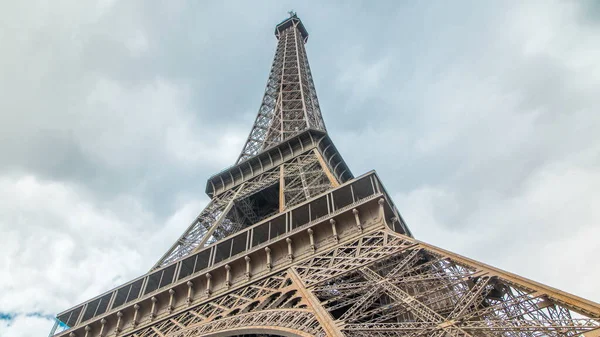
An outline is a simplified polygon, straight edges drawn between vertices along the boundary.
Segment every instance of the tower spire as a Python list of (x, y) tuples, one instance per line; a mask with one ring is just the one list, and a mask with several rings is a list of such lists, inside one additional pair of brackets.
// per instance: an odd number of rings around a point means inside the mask
[(263, 151), (276, 145), (287, 139), (308, 129), (327, 131), (322, 117), (304, 45), (308, 38), (308, 32), (294, 11), (289, 11), (290, 17), (278, 24), (275, 29), (275, 35), (278, 40), (277, 48), (260, 108), (256, 120), (237, 161), (239, 163), (252, 157)]
[(304, 49), (308, 33), (293, 11), (290, 17), (276, 26), (275, 35), (280, 40), (259, 115), (237, 164), (209, 177), (205, 190), (212, 200), (149, 272), (58, 314), (52, 337), (90, 337), (261, 336), (434, 336), (439, 337), (600, 336), (600, 305), (414, 239), (375, 171), (354, 177), (326, 132), (321, 116)]

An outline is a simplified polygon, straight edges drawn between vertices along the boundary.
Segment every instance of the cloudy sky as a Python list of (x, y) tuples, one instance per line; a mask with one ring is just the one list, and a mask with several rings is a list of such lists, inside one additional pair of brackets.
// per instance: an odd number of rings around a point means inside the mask
[(257, 112), (276, 44), (272, 28), (294, 8), (311, 33), (307, 50), (329, 133), (356, 176), (375, 168), (417, 238), (596, 301), (600, 301), (599, 275), (600, 237), (600, 94), (600, 7), (596, 1), (478, 1), (348, 2), (242, 2), (75, 0), (39, 1), (3, 1), (0, 5), (0, 326), (0, 336), (45, 336), (51, 328), (54, 314), (147, 271), (198, 214), (209, 199), (203, 194), (206, 177), (234, 163)]

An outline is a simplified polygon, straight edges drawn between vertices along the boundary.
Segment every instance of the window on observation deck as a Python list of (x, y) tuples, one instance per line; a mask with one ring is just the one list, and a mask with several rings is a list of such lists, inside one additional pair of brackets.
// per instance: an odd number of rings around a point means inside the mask
[(356, 200), (364, 199), (365, 198), (374, 194), (375, 194), (375, 189), (370, 175), (363, 178), (352, 184), (355, 197)]
[(230, 256), (234, 256), (246, 250), (247, 240), (247, 233), (245, 232), (241, 234), (236, 236), (232, 239), (232, 243), (231, 252)]
[(173, 282), (173, 277), (175, 272), (176, 264), (173, 264), (164, 269), (158, 271), (148, 276), (148, 280), (144, 294), (147, 294), (165, 286)]
[(112, 308), (115, 308), (120, 306), (133, 300), (138, 298), (143, 282), (143, 278), (136, 281), (117, 290), (113, 303)]
[(246, 248), (247, 233), (244, 232), (230, 239), (220, 243), (217, 245), (216, 250), (214, 263), (218, 263), (235, 255), (239, 253), (244, 251)]
[(350, 185), (346, 185), (348, 186), (341, 187), (340, 189), (333, 191), (333, 203), (336, 209), (339, 209), (351, 204), (355, 201), (353, 195), (352, 186)]
[(322, 196), (315, 200), (310, 203), (310, 211), (311, 221), (325, 216), (329, 214), (329, 212), (327, 204), (327, 198), (326, 196)]
[(181, 264), (181, 268), (178, 277), (179, 280), (208, 267), (208, 264), (210, 256), (210, 250), (207, 249), (202, 251), (183, 260)]
[(57, 317), (59, 321), (63, 322), (65, 324), (70, 327), (74, 326), (75, 325), (80, 314), (84, 306), (80, 306), (62, 315)]
[(292, 229), (294, 229), (305, 224), (309, 222), (310, 204), (305, 204), (293, 210), (292, 209), (291, 215)]
[(275, 218), (269, 223), (271, 223), (269, 237), (271, 239), (275, 238), (280, 235), (286, 233), (286, 218), (284, 213), (283, 215)]
[(91, 318), (104, 313), (107, 311), (109, 302), (112, 296), (112, 292), (103, 296), (88, 303), (85, 310), (81, 321), (84, 322)]
[(266, 223), (260, 225), (253, 229), (252, 238), (252, 247), (254, 247), (260, 244), (269, 240), (269, 232), (270, 222), (266, 222)]

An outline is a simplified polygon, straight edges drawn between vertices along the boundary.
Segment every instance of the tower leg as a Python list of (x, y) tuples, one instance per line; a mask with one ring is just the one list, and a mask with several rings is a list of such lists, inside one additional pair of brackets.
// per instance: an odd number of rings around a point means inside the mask
[(319, 301), (311, 291), (307, 290), (305, 285), (299, 276), (293, 268), (288, 269), (288, 274), (290, 278), (299, 291), (309, 304), (310, 307), (313, 311), (317, 319), (328, 336), (333, 337), (343, 337), (344, 335), (339, 328), (335, 323), (330, 315), (322, 306)]

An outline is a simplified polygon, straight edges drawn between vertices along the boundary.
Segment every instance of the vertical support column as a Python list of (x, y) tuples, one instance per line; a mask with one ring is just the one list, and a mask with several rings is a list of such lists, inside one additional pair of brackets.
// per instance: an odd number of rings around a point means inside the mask
[(124, 314), (120, 311), (118, 311), (116, 315), (117, 315), (117, 320), (115, 330), (115, 335), (121, 332), (121, 323), (123, 315)]
[(206, 273), (205, 278), (206, 276), (207, 281), (206, 288), (205, 292), (207, 296), (210, 296), (211, 292), (211, 281), (212, 275), (210, 273)]
[(314, 234), (313, 236), (314, 231), (310, 228), (306, 230), (309, 236), (310, 246), (310, 247), (313, 253), (316, 251), (316, 248), (314, 240)]
[(285, 208), (285, 181), (284, 168), (285, 164), (280, 165), (280, 179), (279, 200), (279, 212), (283, 212)]
[(140, 305), (136, 303), (133, 308), (134, 308), (134, 313), (133, 320), (132, 324), (134, 328), (135, 327), (139, 324), (138, 317), (139, 313)]
[(105, 326), (107, 322), (105, 318), (102, 318), (100, 322), (101, 324), (101, 326), (100, 331), (98, 336), (100, 337), (104, 337), (104, 332)]
[(292, 239), (288, 237), (286, 240), (288, 251), (288, 260), (292, 261), (294, 256), (293, 255)]
[(333, 174), (329, 169), (329, 167), (324, 160), (319, 151), (315, 148), (313, 151), (318, 160), (321, 167), (330, 182), (332, 187), (338, 187), (340, 184), (337, 180)]
[(174, 307), (174, 300), (175, 290), (173, 289), (169, 289), (168, 294), (169, 292), (169, 303), (167, 309), (169, 312), (170, 313), (173, 311)]
[(394, 217), (391, 218), (391, 227), (392, 231), (397, 232), (396, 228), (396, 224), (397, 222), (399, 226), (400, 224), (398, 219), (399, 218), (394, 216)]
[(307, 289), (300, 277), (293, 268), (289, 268), (288, 274), (298, 291), (307, 302), (309, 306), (312, 310), (316, 318), (323, 328), (329, 337), (342, 337), (344, 336), (338, 326), (336, 325), (331, 316), (323, 307), (320, 302), (312, 292)]
[(251, 276), (251, 259), (249, 256), (245, 256), (244, 258), (246, 263), (246, 272), (245, 274), (246, 280), (250, 280)]
[(362, 228), (359, 216), (359, 211), (357, 209), (353, 209), (352, 212), (354, 215), (357, 227), (362, 234)]
[[(300, 62), (298, 35), (298, 29), (293, 30), (294, 36), (295, 54), (296, 64), (298, 75), (298, 79), (301, 97), (303, 111), (304, 113), (304, 119), (307, 128), (310, 126), (306, 104), (305, 94), (304, 91), (302, 74)], [(305, 86), (308, 87), (308, 85)], [(304, 42), (299, 42), (302, 43)]]
[(186, 284), (188, 287), (188, 292), (186, 301), (189, 306), (192, 303), (193, 299), (193, 283), (190, 281), (189, 280)]
[(155, 296), (151, 297), (152, 307), (151, 305), (150, 319), (153, 320), (156, 316), (156, 303), (158, 300)]
[(336, 243), (339, 239), (337, 232), (336, 225), (336, 221), (334, 219), (330, 219), (330, 223), (332, 228), (333, 237)]
[(272, 267), (271, 258), (271, 249), (268, 247), (265, 248), (266, 256), (266, 266), (269, 271), (270, 271)]
[(387, 226), (387, 224), (385, 218), (385, 213), (384, 208), (385, 200), (382, 198), (381, 197), (378, 201), (379, 207), (379, 214), (382, 222)]
[(224, 267), (226, 271), (226, 276), (225, 287), (229, 289), (231, 285), (231, 268), (229, 264), (228, 264), (224, 266)]

